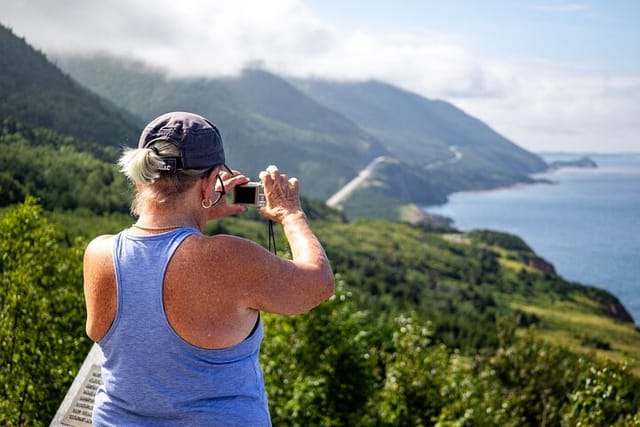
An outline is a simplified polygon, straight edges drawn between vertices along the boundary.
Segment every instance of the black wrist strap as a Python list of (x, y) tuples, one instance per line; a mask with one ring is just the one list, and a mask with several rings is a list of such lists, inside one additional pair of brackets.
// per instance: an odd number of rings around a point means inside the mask
[(269, 220), (268, 229), (268, 247), (269, 251), (275, 254), (277, 254), (276, 244), (274, 232), (274, 222), (271, 220)]

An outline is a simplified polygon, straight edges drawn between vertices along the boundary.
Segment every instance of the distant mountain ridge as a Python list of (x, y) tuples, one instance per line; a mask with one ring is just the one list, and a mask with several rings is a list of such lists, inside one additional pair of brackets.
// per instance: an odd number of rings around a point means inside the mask
[(56, 57), (56, 66), (5, 27), (0, 29), (0, 118), (16, 120), (34, 128), (41, 127), (91, 143), (114, 147), (135, 146), (142, 125), (159, 114), (174, 110), (195, 111), (210, 118), (221, 128), (230, 165), (257, 179), (257, 173), (271, 163), (279, 164), (289, 174), (301, 178), (304, 195), (326, 201), (370, 165), (368, 177), (336, 204), (351, 218), (368, 216), (406, 220), (405, 211), (420, 212), (419, 206), (444, 202), (450, 192), (495, 187), (529, 180), (529, 174), (547, 168), (543, 160), (515, 145), (483, 123), (444, 101), (435, 101), (381, 82), (346, 83), (289, 79), (258, 69), (245, 70), (240, 76), (220, 78), (171, 78), (162, 70), (151, 68), (139, 62), (104, 56)]
[[(546, 164), (540, 157), (521, 148), (497, 133), (484, 123), (444, 101), (434, 101), (381, 82), (340, 83), (327, 81), (288, 79), (260, 70), (246, 70), (238, 77), (188, 79), (170, 79), (160, 70), (151, 69), (142, 64), (111, 57), (59, 57), (60, 66), (85, 85), (145, 119), (177, 106), (197, 110), (217, 121), (230, 142), (229, 152), (240, 169), (253, 170), (261, 167), (254, 159), (274, 159), (307, 182), (321, 180), (324, 185), (312, 184), (310, 195), (326, 200), (380, 155), (389, 160), (376, 165), (372, 173), (372, 179), (350, 194), (341, 205), (351, 217), (372, 215), (379, 217), (385, 206), (422, 205), (445, 202), (447, 194), (456, 191), (491, 188), (529, 180), (529, 174), (546, 169)], [(331, 165), (331, 173), (325, 173), (327, 165)], [(391, 212), (388, 217), (396, 217), (397, 212)]]
[[(454, 176), (458, 170), (465, 175), (485, 176), (485, 180), (478, 181), (475, 185), (483, 186), (490, 175), (495, 182), (489, 185), (500, 185), (500, 181), (518, 180), (522, 177), (546, 169), (547, 165), (541, 157), (523, 149), (496, 132), (485, 123), (469, 115), (450, 103), (439, 100), (432, 100), (379, 81), (355, 82), (351, 83), (320, 80), (295, 80), (294, 83), (306, 93), (352, 120), (363, 129), (375, 136), (396, 156), (405, 163), (425, 167), (431, 171), (441, 170)], [(478, 189), (473, 185), (460, 181), (453, 190)], [(456, 161), (451, 161), (453, 152), (458, 157)]]
[[(439, 100), (432, 100), (379, 81), (353, 82), (339, 82), (323, 80), (291, 79), (292, 83), (310, 96), (352, 120), (363, 129), (377, 138), (397, 158), (378, 163), (372, 173), (372, 179), (363, 185), (341, 204), (349, 211), (363, 214), (371, 208), (362, 203), (363, 199), (378, 199), (377, 205), (393, 206), (397, 211), (387, 217), (394, 218), (404, 206), (396, 206), (394, 199), (409, 203), (424, 205), (442, 203), (451, 192), (486, 189), (531, 181), (528, 175), (548, 169), (545, 161), (540, 157), (523, 149), (496, 132), (485, 123), (469, 115), (450, 103)], [(420, 213), (413, 209), (414, 215)]]
[(151, 69), (140, 63), (109, 57), (99, 56), (88, 58), (58, 58), (60, 65), (82, 84), (145, 120), (149, 120), (165, 111), (184, 110), (197, 112), (213, 120), (221, 129), (230, 165), (257, 178), (256, 174), (270, 163), (275, 163), (288, 173), (302, 178), (305, 194), (324, 201), (377, 155), (387, 154), (386, 149), (372, 136), (344, 117), (320, 104), (277, 76), (255, 70), (248, 70), (236, 78), (203, 78), (171, 79), (158, 70)]

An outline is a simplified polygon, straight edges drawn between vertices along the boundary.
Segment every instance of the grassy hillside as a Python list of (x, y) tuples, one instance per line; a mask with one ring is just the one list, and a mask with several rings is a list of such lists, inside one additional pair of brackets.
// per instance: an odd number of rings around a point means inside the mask
[(69, 210), (80, 208), (90, 210), (96, 213), (125, 212), (129, 211), (129, 184), (121, 173), (116, 169), (114, 161), (118, 154), (117, 149), (61, 135), (51, 130), (39, 128), (34, 129), (6, 118), (0, 125), (0, 163), (2, 167), (0, 174), (0, 207), (22, 202), (28, 196), (37, 197), (42, 206), (49, 210)]
[[(553, 266), (537, 255), (518, 236), (487, 230), (479, 230), (463, 233), (451, 228), (435, 228), (378, 220), (342, 221), (328, 209), (315, 210), (306, 204), (314, 219), (313, 227), (323, 244), (335, 271), (354, 294), (358, 306), (383, 319), (391, 319), (404, 313), (415, 313), (419, 319), (431, 322), (435, 340), (469, 353), (498, 347), (500, 338), (498, 325), (500, 319), (513, 319), (522, 333), (529, 328), (535, 327), (540, 337), (554, 344), (569, 347), (571, 351), (609, 361), (626, 362), (640, 375), (640, 334), (628, 312), (616, 297), (601, 289), (565, 280), (555, 273)], [(250, 212), (239, 217), (210, 223), (207, 233), (228, 233), (242, 235), (266, 245), (266, 224)], [(278, 247), (286, 257), (287, 247), (280, 230), (277, 229)]]

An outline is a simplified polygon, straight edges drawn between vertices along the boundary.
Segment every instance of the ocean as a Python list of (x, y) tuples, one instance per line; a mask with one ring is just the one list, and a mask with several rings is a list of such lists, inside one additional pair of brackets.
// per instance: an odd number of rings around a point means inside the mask
[[(454, 220), (454, 226), (462, 231), (485, 228), (513, 233), (523, 238), (536, 253), (554, 264), (558, 273), (566, 279), (606, 289), (619, 298), (638, 324), (640, 320), (640, 153), (607, 155), (588, 155), (598, 164), (598, 168), (563, 168), (533, 176), (534, 178), (550, 180), (552, 184), (519, 185), (507, 188), (488, 191), (454, 193), (445, 205), (425, 207), (428, 212), (446, 216)], [(574, 159), (581, 156), (574, 154), (544, 154), (545, 161)]]

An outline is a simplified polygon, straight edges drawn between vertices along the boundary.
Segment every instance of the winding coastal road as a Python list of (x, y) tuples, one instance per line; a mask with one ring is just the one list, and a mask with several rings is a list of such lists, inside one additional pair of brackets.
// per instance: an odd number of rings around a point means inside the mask
[(334, 207), (345, 198), (363, 182), (369, 178), (373, 169), (380, 163), (384, 161), (387, 157), (381, 156), (376, 158), (370, 163), (362, 170), (361, 170), (357, 176), (350, 181), (343, 187), (329, 198), (326, 203), (329, 207)]
[(450, 158), (436, 161), (429, 163), (425, 165), (425, 169), (433, 169), (440, 166), (447, 164), (452, 164), (457, 162), (462, 159), (463, 155), (455, 145), (450, 145), (449, 149), (454, 155)]
[[(370, 177), (373, 170), (378, 164), (388, 159), (388, 157), (382, 156), (376, 158), (370, 163), (356, 176), (327, 200), (326, 204), (331, 207), (335, 207), (358, 187), (362, 183)], [(425, 169), (430, 169), (447, 164), (452, 164), (457, 162), (462, 159), (463, 155), (456, 146), (453, 145), (448, 148), (454, 155), (450, 158), (435, 161), (425, 165)]]

